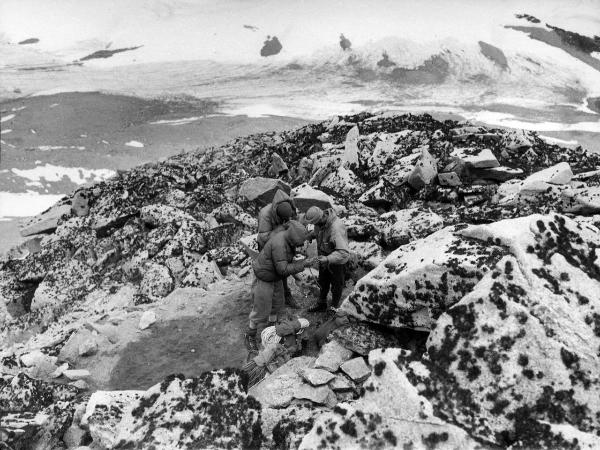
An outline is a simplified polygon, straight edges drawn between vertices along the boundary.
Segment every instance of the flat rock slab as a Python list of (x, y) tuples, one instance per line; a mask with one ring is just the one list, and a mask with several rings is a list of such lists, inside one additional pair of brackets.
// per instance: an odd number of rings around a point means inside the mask
[(346, 392), (354, 390), (354, 385), (343, 375), (337, 374), (333, 380), (329, 382), (329, 386), (335, 393), (342, 392)]
[(336, 399), (335, 395), (331, 389), (327, 386), (322, 386), (314, 387), (304, 383), (295, 390), (293, 394), (293, 398), (300, 400), (308, 400), (314, 403), (321, 405), (328, 405), (333, 402), (335, 404)]
[(90, 373), (88, 370), (80, 369), (74, 369), (70, 370), (64, 370), (63, 373), (64, 376), (71, 380), (79, 380), (90, 377)]
[(524, 180), (523, 185), (526, 186), (533, 183), (542, 182), (560, 185), (569, 183), (573, 177), (573, 173), (568, 162), (562, 162), (555, 165), (534, 173), (532, 174)]
[(448, 172), (444, 173), (439, 173), (438, 176), (438, 180), (441, 186), (457, 186), (462, 185), (462, 182), (459, 176), (454, 172)]
[(357, 383), (361, 383), (369, 377), (371, 373), (371, 369), (370, 368), (362, 357), (358, 357), (347, 361), (340, 366), (340, 369), (350, 377), (353, 381)]
[(454, 150), (450, 155), (460, 159), (472, 166), (476, 168), (488, 168), (499, 167), (500, 165), (497, 159), (490, 149), (480, 149), (468, 147), (466, 148), (459, 148)]
[(319, 356), (315, 362), (315, 368), (324, 369), (333, 372), (337, 371), (342, 363), (350, 359), (352, 355), (352, 351), (348, 350), (338, 342), (334, 340), (324, 345)]
[(59, 221), (63, 216), (71, 214), (71, 205), (61, 205), (59, 206), (55, 206), (43, 213), (30, 219), (24, 220), (21, 227), (20, 232), (23, 237), (52, 231), (56, 229)]
[(266, 205), (272, 201), (277, 190), (281, 190), (288, 194), (290, 194), (291, 189), (289, 185), (281, 180), (261, 177), (254, 178), (251, 178), (242, 183), (238, 194), (250, 201), (254, 201), (261, 205)]
[(320, 190), (316, 189), (305, 183), (295, 188), (292, 192), (292, 198), (293, 198), (297, 208), (301, 212), (306, 212), (310, 207), (315, 206), (324, 209), (332, 208), (335, 202), (332, 197)]
[(326, 384), (330, 381), (336, 377), (330, 372), (326, 370), (322, 369), (305, 369), (300, 372), (300, 376), (307, 382), (313, 386), (318, 386)]

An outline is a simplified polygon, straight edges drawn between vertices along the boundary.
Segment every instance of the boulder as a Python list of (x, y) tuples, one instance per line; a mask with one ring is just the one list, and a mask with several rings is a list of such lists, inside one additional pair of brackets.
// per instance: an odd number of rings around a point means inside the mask
[(407, 180), (408, 184), (415, 189), (421, 189), (431, 183), (437, 175), (437, 163), (434, 157), (428, 151), (427, 147), (422, 147), (420, 158), (411, 172)]
[(432, 233), (439, 230), (443, 227), (443, 219), (438, 214), (416, 208), (411, 208), (382, 214), (379, 218), (381, 223), (380, 228), (380, 236), (381, 242), (385, 247), (393, 249), (412, 241), (423, 238)]
[(358, 357), (347, 361), (340, 365), (340, 370), (342, 371), (351, 379), (356, 383), (361, 383), (367, 379), (371, 375), (371, 370), (362, 357)]
[[(427, 369), (412, 378), (440, 413), (479, 439), (504, 447), (520, 442), (526, 447), (554, 448), (574, 445), (575, 441), (560, 440), (554, 431), (565, 427), (573, 427), (580, 432), (599, 434), (600, 430), (600, 379), (598, 375), (600, 339), (600, 281), (596, 253), (600, 245), (600, 230), (592, 226), (578, 223), (566, 217), (555, 214), (531, 216), (502, 221), (488, 225), (471, 226), (462, 231), (463, 236), (483, 242), (498, 241), (510, 250), (480, 282), (456, 304), (440, 317), (428, 340), (429, 362), (423, 362)], [(402, 364), (407, 373), (415, 373), (410, 361)]]
[(285, 176), (288, 174), (289, 170), (287, 165), (280, 155), (274, 152), (271, 156), (271, 164), (267, 172), (267, 174), (271, 177), (277, 178)]
[(379, 265), (384, 260), (383, 250), (379, 244), (372, 242), (368, 242), (349, 241), (349, 249), (352, 254), (356, 264), (370, 271)]
[(471, 147), (459, 148), (452, 151), (451, 156), (455, 157), (465, 162), (469, 166), (475, 168), (492, 168), (499, 167), (500, 165), (497, 159), (491, 150), (487, 148), (483, 148), (485, 149)]
[(334, 372), (338, 370), (341, 364), (348, 360), (352, 357), (352, 352), (335, 340), (331, 340), (322, 347), (318, 357), (315, 362), (314, 367), (318, 369), (324, 369), (331, 372)]
[(436, 417), (430, 402), (418, 392), (396, 365), (396, 359), (408, 352), (398, 349), (387, 349), (370, 352), (369, 362), (374, 369), (374, 374), (366, 383), (364, 396), (355, 402), (338, 404), (334, 409), (317, 417), (311, 429), (302, 440), (299, 449), (331, 448), (330, 442), (335, 442), (335, 448), (403, 448), (474, 449), (482, 447), (479, 443), (469, 437), (465, 431)]
[(141, 315), (140, 320), (138, 324), (138, 328), (142, 330), (149, 328), (151, 325), (155, 323), (157, 319), (156, 317), (156, 313), (154, 311), (148, 310), (150, 311), (146, 311)]
[(380, 133), (376, 135), (376, 142), (372, 152), (366, 161), (366, 165), (370, 175), (375, 176), (388, 172), (396, 164), (400, 167), (412, 164), (420, 156), (416, 154), (410, 158), (406, 159), (405, 155), (407, 146), (402, 141), (413, 134), (413, 130), (403, 130), (395, 133)]
[(65, 343), (62, 347), (58, 356), (61, 361), (66, 361), (73, 362), (77, 361), (80, 356), (90, 356), (97, 352), (99, 348), (106, 349), (110, 344), (109, 340), (104, 336), (102, 336), (86, 327), (82, 327), (82, 328), (72, 333)]
[(59, 222), (62, 218), (71, 214), (71, 206), (66, 204), (59, 204), (52, 207), (46, 211), (30, 219), (24, 219), (21, 223), (20, 234), (24, 237), (37, 234), (52, 232), (58, 227)]
[(211, 212), (211, 216), (215, 217), (219, 223), (239, 223), (253, 230), (257, 228), (258, 222), (256, 218), (247, 213), (238, 205), (232, 202), (226, 202)]
[(328, 386), (323, 385), (315, 387), (305, 383), (297, 386), (293, 393), (293, 398), (300, 400), (308, 400), (317, 405), (326, 405), (332, 408), (337, 402), (336, 396)]
[(502, 136), (501, 145), (506, 149), (511, 152), (519, 150), (523, 151), (523, 150), (531, 148), (535, 143), (536, 133), (531, 131), (521, 130), (505, 130)]
[(224, 278), (218, 266), (214, 260), (209, 260), (205, 255), (202, 258), (188, 269), (187, 274), (182, 281), (182, 287), (196, 287), (206, 289), (210, 286), (209, 285), (223, 279)]
[(89, 194), (85, 191), (80, 190), (76, 192), (73, 196), (71, 200), (71, 213), (76, 216), (80, 217), (87, 216), (89, 213), (90, 208), (89, 207)]
[(459, 234), (461, 226), (445, 228), (424, 238), (400, 247), (392, 252), (379, 266), (357, 282), (353, 290), (341, 305), (341, 309), (358, 319), (390, 326), (429, 330), (439, 315), (469, 292), (483, 275), (488, 272), (507, 251), (503, 246), (493, 242), (489, 243), (465, 237)]
[(347, 134), (344, 145), (344, 154), (343, 158), (345, 162), (351, 167), (358, 166), (359, 158), (358, 159), (359, 150), (357, 145), (359, 137), (359, 130), (358, 126), (353, 126)]
[(454, 172), (447, 172), (443, 173), (439, 173), (438, 176), (438, 181), (440, 185), (453, 187), (462, 185), (462, 182), (459, 176)]
[(236, 370), (222, 369), (203, 373), (197, 377), (186, 379), (181, 375), (172, 375), (143, 393), (139, 401), (133, 404), (133, 408), (125, 410), (115, 429), (115, 436), (116, 447), (163, 448), (193, 449), (204, 448), (259, 448), (262, 438), (260, 427), (260, 405), (256, 400), (245, 393), (241, 375)]
[(566, 162), (563, 162), (534, 173), (525, 179), (522, 184), (522, 189), (526, 189), (529, 186), (541, 182), (559, 185), (568, 184), (573, 177), (570, 165)]
[(144, 393), (144, 391), (136, 390), (126, 390), (122, 391), (97, 391), (92, 394), (86, 406), (85, 412), (81, 420), (81, 426), (88, 428), (92, 439), (95, 445), (99, 445), (103, 448), (114, 448), (117, 443), (117, 427), (123, 417), (128, 416)]
[(364, 184), (357, 178), (353, 171), (344, 167), (339, 167), (338, 169), (326, 176), (320, 184), (320, 187), (343, 198), (348, 198), (359, 197), (364, 192), (365, 188)]
[(155, 263), (150, 263), (147, 267), (140, 285), (140, 293), (151, 299), (161, 298), (167, 296), (174, 288), (174, 282), (169, 270), (166, 266)]
[(271, 178), (256, 177), (248, 179), (242, 183), (238, 193), (242, 198), (255, 203), (260, 206), (264, 206), (272, 202), (274, 196), (278, 189), (289, 195), (291, 191), (290, 185), (280, 180)]
[(333, 207), (335, 203), (333, 198), (320, 190), (316, 189), (305, 183), (292, 189), (292, 197), (299, 212), (304, 213), (312, 206), (317, 206), (324, 210)]

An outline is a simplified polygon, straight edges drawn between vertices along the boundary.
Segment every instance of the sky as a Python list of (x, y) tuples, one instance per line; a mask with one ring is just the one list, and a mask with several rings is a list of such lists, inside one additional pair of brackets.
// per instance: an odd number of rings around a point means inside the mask
[[(106, 60), (95, 60), (92, 64), (109, 65), (182, 60), (213, 60), (221, 62), (250, 63), (261, 61), (259, 51), (267, 35), (276, 35), (283, 44), (283, 51), (275, 58), (290, 59), (310, 55), (327, 46), (337, 46), (339, 34), (344, 33), (356, 47), (391, 36), (422, 42), (446, 39), (484, 40), (500, 46), (517, 33), (506, 31), (502, 25), (521, 22), (513, 18), (515, 13), (524, 12), (538, 16), (543, 21), (565, 27), (573, 26), (582, 33), (597, 34), (600, 27), (600, 2), (596, 0), (503, 0), (467, 0), (459, 1), (437, 0), (324, 1), (320, 0), (214, 0), (0, 0), (0, 39), (14, 43), (33, 37), (41, 40), (30, 49), (68, 60), (78, 59), (96, 50), (144, 45), (141, 49), (120, 54)], [(244, 25), (258, 27), (255, 32)]]

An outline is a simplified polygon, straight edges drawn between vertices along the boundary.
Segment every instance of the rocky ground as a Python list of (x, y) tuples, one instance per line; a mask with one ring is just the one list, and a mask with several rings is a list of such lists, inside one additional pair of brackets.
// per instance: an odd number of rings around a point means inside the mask
[[(11, 448), (392, 448), (598, 448), (600, 437), (600, 155), (548, 143), (533, 132), (493, 129), (420, 115), (364, 114), (309, 125), (292, 131), (252, 135), (200, 154), (188, 153), (119, 173), (115, 178), (78, 190), (22, 227), (29, 240), (7, 254), (0, 267), (0, 440)], [(251, 262), (257, 210), (279, 188), (291, 190), (302, 213), (312, 205), (331, 206), (345, 219), (354, 254), (342, 310), (349, 313), (351, 323), (330, 333), (320, 349), (307, 344), (306, 351), (249, 389), (239, 368), (245, 356), (241, 337), (250, 302)], [(304, 308), (315, 295), (314, 273), (307, 270), (290, 283)], [(325, 318), (311, 315), (313, 328)], [(305, 315), (305, 308), (287, 314)], [(312, 255), (315, 245), (302, 250)]]

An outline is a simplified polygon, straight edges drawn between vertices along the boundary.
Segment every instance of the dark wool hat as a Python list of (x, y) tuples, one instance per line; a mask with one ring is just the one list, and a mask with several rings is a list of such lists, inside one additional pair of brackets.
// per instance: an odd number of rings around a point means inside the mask
[(284, 220), (289, 220), (293, 215), (293, 209), (290, 203), (286, 201), (279, 204), (276, 209), (276, 212), (279, 217)]

